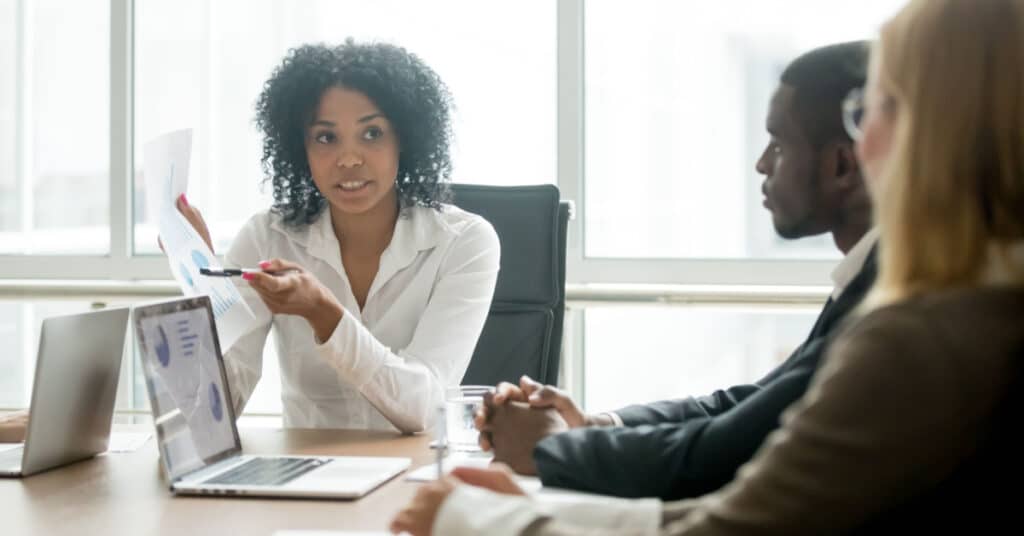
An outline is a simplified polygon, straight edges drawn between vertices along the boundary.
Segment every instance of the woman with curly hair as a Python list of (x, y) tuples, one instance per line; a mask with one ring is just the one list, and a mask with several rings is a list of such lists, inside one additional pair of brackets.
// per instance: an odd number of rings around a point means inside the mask
[[(394, 429), (409, 433), (426, 429), (447, 385), (457, 385), (464, 374), (488, 312), (498, 272), (500, 248), (496, 233), (486, 220), (449, 205), (451, 95), (437, 74), (416, 56), (394, 45), (349, 41), (339, 46), (307, 45), (291, 50), (266, 83), (256, 105), (256, 124), (264, 135), (262, 165), (273, 190), (273, 207), (250, 218), (226, 254), (227, 266), (259, 266), (263, 271), (244, 274), (249, 284), (238, 286), (259, 321), (224, 354), (234, 406), (239, 414), (261, 376), (263, 346), (273, 325), (281, 369), (285, 426)], [(209, 234), (199, 211), (182, 197), (177, 206), (210, 244)]]

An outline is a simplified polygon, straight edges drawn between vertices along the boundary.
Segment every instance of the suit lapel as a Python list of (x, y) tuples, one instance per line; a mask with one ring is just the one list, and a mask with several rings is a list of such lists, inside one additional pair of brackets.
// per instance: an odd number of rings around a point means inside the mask
[(877, 273), (877, 264), (876, 260), (877, 248), (877, 243), (871, 250), (865, 260), (864, 264), (859, 272), (837, 299), (833, 300), (830, 298), (818, 319), (808, 339), (819, 337), (831, 331), (835, 323), (845, 318), (863, 299), (874, 283)]

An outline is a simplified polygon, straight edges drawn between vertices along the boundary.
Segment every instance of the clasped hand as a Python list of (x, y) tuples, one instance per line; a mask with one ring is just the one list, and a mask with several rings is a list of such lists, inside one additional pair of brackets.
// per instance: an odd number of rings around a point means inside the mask
[(505, 463), (518, 474), (533, 475), (537, 473), (532, 454), (537, 443), (548, 436), (574, 428), (591, 425), (593, 420), (581, 411), (574, 401), (564, 392), (552, 386), (539, 383), (527, 376), (523, 376), (518, 386), (505, 382), (499, 384), (494, 395), (486, 395), (482, 406), (475, 416), (475, 425), (480, 431), (480, 447), (486, 451), (493, 451), (495, 461)]

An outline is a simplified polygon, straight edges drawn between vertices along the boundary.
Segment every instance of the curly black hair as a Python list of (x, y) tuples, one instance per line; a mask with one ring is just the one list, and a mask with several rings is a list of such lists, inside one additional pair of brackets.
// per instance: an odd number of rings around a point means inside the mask
[(361, 92), (373, 101), (395, 128), (401, 149), (396, 184), (400, 207), (423, 206), (438, 209), (451, 198), (449, 183), (452, 168), (450, 156), (451, 131), (450, 118), (452, 100), (449, 90), (437, 74), (418, 57), (401, 47), (382, 43), (358, 43), (350, 38), (337, 47), (320, 44), (304, 45), (290, 50), (265, 84), (256, 103), (256, 125), (264, 135), (261, 161), (266, 180), (273, 185), (273, 211), (282, 215), (285, 223), (292, 225), (309, 224), (316, 220), (327, 204), (313, 181), (305, 150), (305, 131), (313, 120), (322, 95), (333, 86)]

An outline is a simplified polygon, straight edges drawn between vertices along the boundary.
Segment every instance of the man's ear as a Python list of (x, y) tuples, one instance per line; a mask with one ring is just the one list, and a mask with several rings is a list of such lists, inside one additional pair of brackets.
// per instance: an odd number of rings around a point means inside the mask
[(857, 185), (860, 180), (860, 169), (852, 143), (845, 141), (834, 141), (826, 145), (822, 150), (821, 167), (821, 174), (829, 179), (832, 184), (838, 189), (848, 189)]

